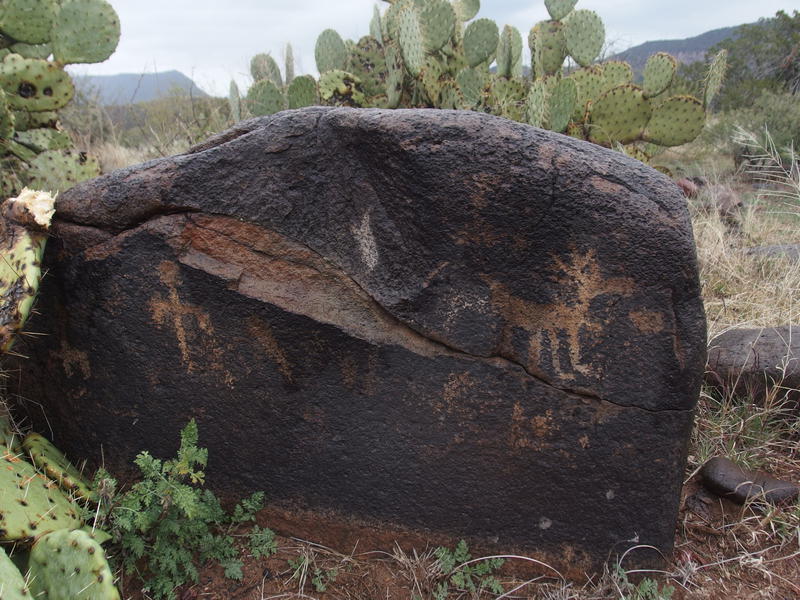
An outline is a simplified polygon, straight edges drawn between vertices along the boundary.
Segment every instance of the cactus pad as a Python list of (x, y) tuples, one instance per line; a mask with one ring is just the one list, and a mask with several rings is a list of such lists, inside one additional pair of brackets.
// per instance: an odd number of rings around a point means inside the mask
[(50, 128), (38, 128), (16, 133), (16, 141), (25, 146), (38, 153), (48, 150), (57, 150), (66, 149), (71, 146), (71, 139), (67, 133), (61, 130)]
[(6, 454), (0, 457), (0, 541), (26, 540), (50, 531), (61, 529), (78, 527), (80, 523), (77, 507), (67, 498), (54, 482), (38, 472), (23, 458)]
[(525, 108), (527, 124), (537, 127), (543, 127), (547, 116), (547, 91), (546, 86), (543, 80), (537, 78), (531, 85), (528, 91)]
[(78, 530), (73, 531), (61, 530), (42, 536), (32, 547), (30, 557), (31, 592), (49, 600), (119, 600), (120, 596), (113, 582), (113, 576), (101, 546), (84, 531)]
[(51, 0), (4, 0), (0, 6), (0, 30), (15, 40), (32, 44), (40, 44), (49, 40), (53, 23), (55, 1)]
[(57, 13), (51, 36), (51, 42), (54, 59), (62, 64), (75, 63), (95, 63), (105, 61), (116, 49), (120, 36), (120, 28), (119, 17), (111, 5), (105, 0), (63, 0)]
[(469, 24), (464, 34), (464, 48), (466, 61), (470, 67), (475, 67), (489, 60), (496, 51), (499, 40), (499, 31), (495, 23), (489, 19), (482, 18)]
[(15, 129), (15, 118), (6, 100), (5, 92), (0, 87), (0, 139), (9, 139), (14, 135)]
[(377, 5), (373, 5), (373, 14), (372, 18), (370, 22), (370, 35), (379, 41), (381, 45), (384, 43), (383, 36), (382, 20), (380, 11)]
[(574, 80), (577, 86), (578, 94), (578, 99), (575, 111), (573, 114), (573, 121), (582, 121), (589, 101), (599, 98), (605, 90), (603, 88), (604, 83), (603, 74), (603, 70), (597, 65), (592, 66), (579, 69), (570, 74), (569, 78)]
[(727, 50), (723, 49), (717, 53), (711, 61), (706, 79), (706, 84), (704, 94), (704, 106), (708, 109), (717, 93), (721, 89), (727, 67)]
[(41, 59), (27, 59), (15, 54), (9, 54), (0, 65), (0, 85), (4, 90), (9, 106), (14, 109), (32, 111), (49, 111), (63, 107), (71, 100), (74, 94), (74, 87), (68, 74), (53, 64)]
[(456, 77), (457, 84), (462, 92), (466, 103), (469, 108), (475, 108), (479, 106), (483, 99), (483, 94), (485, 86), (485, 81), (483, 73), (475, 69), (467, 68), (461, 70)]
[(43, 127), (55, 128), (59, 117), (56, 112), (52, 111), (29, 112), (25, 110), (11, 110), (15, 120), (15, 127), (17, 131), (25, 131), (29, 129), (33, 129)]
[(555, 85), (550, 92), (548, 98), (548, 129), (555, 132), (560, 133), (565, 131), (569, 123), (577, 102), (577, 86), (574, 80), (568, 79), (561, 79)]
[(387, 73), (386, 87), (387, 107), (391, 108), (395, 108), (400, 104), (403, 93), (403, 86), (405, 77), (401, 53), (397, 42), (387, 42), (384, 47), (384, 52), (386, 61)]
[(633, 71), (631, 67), (628, 63), (620, 61), (608, 61), (601, 64), (602, 72), (602, 83), (601, 87), (603, 92), (607, 91), (615, 87), (626, 84), (631, 83), (633, 79)]
[(377, 96), (385, 93), (387, 74), (387, 67), (383, 49), (379, 41), (371, 36), (363, 36), (350, 52), (349, 72), (361, 79), (364, 92), (369, 97)]
[(247, 104), (249, 112), (255, 116), (262, 116), (276, 113), (285, 109), (285, 100), (283, 91), (279, 88), (269, 79), (263, 79), (252, 85), (248, 91), (247, 98)]
[(317, 40), (315, 48), (315, 57), (317, 68), (320, 74), (333, 70), (343, 70), (346, 66), (348, 58), (348, 53), (343, 40), (335, 30), (331, 29), (326, 29), (320, 35)]
[(267, 80), (272, 81), (275, 86), (279, 88), (283, 86), (283, 82), (279, 68), (276, 62), (270, 54), (261, 53), (256, 55), (251, 59), (250, 68), (252, 78), (255, 82), (259, 82), (263, 80)]
[(497, 77), (493, 80), (490, 92), (492, 98), (491, 105), (494, 109), (495, 114), (513, 120), (522, 121), (525, 115), (526, 107), (526, 91), (522, 81), (515, 79), (509, 79)]
[(288, 108), (295, 109), (315, 105), (318, 101), (317, 84), (313, 77), (308, 75), (303, 75), (294, 78), (287, 91)]
[(643, 74), (643, 90), (646, 97), (650, 98), (658, 95), (665, 91), (671, 84), (677, 69), (677, 60), (669, 54), (664, 52), (659, 52), (649, 57), (646, 63)]
[(362, 107), (365, 101), (365, 97), (361, 88), (361, 83), (359, 78), (350, 73), (339, 70), (325, 72), (321, 75), (319, 83), (319, 90), (321, 98), (338, 106)]
[(545, 0), (545, 5), (550, 15), (553, 20), (560, 20), (565, 18), (574, 8), (577, 3), (577, 0)]
[(288, 42), (285, 47), (284, 58), (284, 83), (287, 87), (292, 82), (295, 76), (295, 67), (293, 47)]
[(32, 598), (27, 585), (21, 573), (13, 561), (9, 558), (4, 549), (0, 545), (0, 600), (29, 600)]
[(235, 81), (232, 80), (229, 87), (228, 101), (231, 118), (234, 122), (238, 122), (242, 120), (241, 107), (241, 99), (238, 86)]
[(640, 138), (652, 114), (651, 108), (641, 89), (633, 85), (628, 84), (611, 89), (591, 104), (590, 111), (589, 141), (609, 147), (615, 142), (624, 144), (632, 142)]
[(474, 18), (478, 13), (480, 9), (480, 0), (456, 0), (454, 4), (455, 11), (459, 20), (465, 22)]
[(445, 79), (440, 83), (439, 102), (439, 107), (443, 109), (465, 109), (466, 105), (466, 101), (463, 94), (454, 80), (450, 79)]
[(450, 3), (445, 0), (427, 0), (423, 6), (415, 11), (419, 16), (424, 38), (425, 50), (429, 53), (438, 51), (451, 39), (456, 23), (456, 14)]
[(497, 48), (497, 74), (504, 77), (522, 77), (522, 39), (518, 30), (514, 26), (506, 25), (503, 29)]
[(51, 46), (48, 44), (29, 44), (20, 42), (13, 45), (9, 48), (10, 52), (21, 56), (25, 58), (32, 58), (45, 59), (49, 57), (52, 52)]
[(41, 276), (41, 260), (53, 211), (54, 197), (44, 192), (35, 192), (24, 188), (18, 197), (7, 200), (2, 206), (5, 228), (2, 245), (2, 253), (3, 259), (0, 263), (0, 338), (0, 353), (7, 352), (13, 344), (16, 334), (22, 329), (29, 314), (36, 294)]
[(535, 69), (535, 77), (541, 77), (554, 74), (560, 71), (568, 52), (562, 23), (558, 21), (544, 21), (535, 25), (532, 29), (529, 36), (529, 46), (533, 52), (541, 52), (541, 73)]
[(23, 439), (22, 446), (36, 467), (57, 483), (61, 488), (86, 500), (92, 500), (94, 496), (90, 483), (83, 476), (56, 447), (51, 444), (46, 438), (36, 433), (30, 433)]
[(570, 13), (568, 17), (564, 22), (564, 33), (569, 54), (578, 64), (585, 67), (591, 64), (601, 52), (605, 39), (605, 29), (601, 19), (594, 11), (586, 10), (577, 10)]
[(97, 159), (75, 151), (51, 151), (40, 153), (30, 164), (30, 185), (35, 188), (53, 191), (64, 191), (82, 181), (99, 176), (100, 168)]
[(702, 103), (697, 99), (690, 96), (674, 96), (666, 100), (655, 108), (644, 133), (644, 140), (656, 144), (664, 146), (677, 146), (694, 140), (702, 131), (705, 124), (705, 113)]
[(414, 76), (418, 76), (425, 63), (424, 35), (418, 12), (412, 3), (401, 8), (397, 16), (398, 30), (398, 38), (404, 62), (408, 71)]

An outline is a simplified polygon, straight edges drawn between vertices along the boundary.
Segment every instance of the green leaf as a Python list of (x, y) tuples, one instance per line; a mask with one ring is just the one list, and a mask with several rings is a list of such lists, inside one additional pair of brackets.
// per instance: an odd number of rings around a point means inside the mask
[(277, 544), (274, 532), (269, 529), (262, 529), (256, 524), (248, 536), (249, 542), (249, 549), (254, 558), (268, 557), (274, 554), (277, 550)]

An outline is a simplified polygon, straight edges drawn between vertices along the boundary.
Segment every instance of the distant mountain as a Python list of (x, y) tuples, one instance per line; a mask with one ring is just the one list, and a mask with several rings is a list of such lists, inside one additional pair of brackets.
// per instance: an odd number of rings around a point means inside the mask
[(98, 76), (77, 76), (73, 78), (79, 90), (91, 97), (96, 97), (99, 103), (105, 105), (125, 105), (140, 102), (145, 102), (161, 98), (171, 94), (176, 88), (196, 98), (209, 96), (199, 89), (192, 79), (177, 71), (166, 72), (141, 74), (125, 74)]
[(633, 69), (636, 76), (640, 75), (648, 58), (658, 52), (667, 52), (674, 56), (679, 62), (687, 64), (698, 61), (703, 60), (708, 49), (727, 38), (735, 36), (735, 31), (738, 26), (712, 30), (691, 38), (669, 40), (649, 41), (628, 49), (609, 58), (609, 59), (627, 61)]

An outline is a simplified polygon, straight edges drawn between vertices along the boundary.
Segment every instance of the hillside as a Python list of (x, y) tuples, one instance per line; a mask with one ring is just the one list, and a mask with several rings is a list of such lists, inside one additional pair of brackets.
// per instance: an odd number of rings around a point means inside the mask
[(734, 36), (737, 27), (727, 27), (709, 31), (694, 37), (683, 39), (649, 41), (633, 47), (615, 55), (609, 58), (616, 60), (621, 60), (629, 62), (637, 75), (641, 73), (649, 56), (658, 52), (667, 52), (671, 54), (682, 63), (690, 63), (705, 59), (706, 50), (725, 39)]
[(159, 73), (135, 74), (123, 74), (99, 76), (78, 76), (74, 77), (75, 82), (78, 89), (92, 98), (96, 97), (99, 103), (105, 105), (125, 105), (135, 103), (151, 101), (168, 95), (178, 89), (196, 98), (209, 96), (199, 89), (192, 79), (177, 71), (167, 71)]

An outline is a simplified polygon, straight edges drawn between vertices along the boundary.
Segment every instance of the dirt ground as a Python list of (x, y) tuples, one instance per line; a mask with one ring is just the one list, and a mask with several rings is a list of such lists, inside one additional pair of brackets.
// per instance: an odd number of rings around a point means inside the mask
[[(674, 550), (662, 573), (628, 573), (631, 582), (646, 576), (675, 588), (671, 600), (748, 600), (752, 599), (793, 600), (800, 598), (800, 539), (796, 530), (793, 538), (779, 536), (779, 511), (755, 507), (742, 507), (722, 499), (704, 490), (694, 476), (684, 488)], [(439, 570), (431, 548), (421, 548), (416, 553), (404, 552), (397, 547), (392, 552), (368, 550), (356, 547), (351, 553), (343, 554), (310, 542), (278, 535), (278, 552), (269, 558), (253, 559), (244, 552), (243, 581), (226, 579), (220, 566), (207, 565), (201, 569), (199, 582), (178, 591), (179, 600), (255, 600), (301, 598), (323, 600), (434, 600), (438, 584), (448, 579)], [(527, 580), (514, 577), (515, 562), (512, 558), (497, 574), (506, 592), (520, 588), (506, 596), (484, 590), (466, 592), (450, 585), (448, 599), (499, 598), (570, 600), (621, 598), (631, 590), (610, 572), (595, 575), (587, 581), (562, 581), (547, 572)], [(134, 580), (120, 581), (124, 598), (147, 599)], [(658, 600), (649, 596), (629, 596), (633, 599)]]

